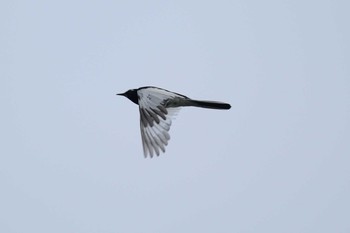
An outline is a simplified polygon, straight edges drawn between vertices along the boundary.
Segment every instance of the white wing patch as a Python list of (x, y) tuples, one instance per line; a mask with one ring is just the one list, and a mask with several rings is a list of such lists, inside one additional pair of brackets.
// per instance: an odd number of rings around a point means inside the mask
[(169, 92), (165, 90), (156, 88), (148, 88), (144, 90), (142, 89), (138, 91), (139, 101), (140, 120), (140, 124), (143, 147), (144, 155), (146, 158), (149, 153), (151, 159), (155, 153), (159, 157), (160, 151), (165, 152), (165, 147), (167, 146), (170, 139), (169, 131), (172, 123), (172, 121), (180, 109), (181, 108), (166, 108), (164, 105), (167, 99), (170, 99), (176, 97), (183, 97), (175, 93)]

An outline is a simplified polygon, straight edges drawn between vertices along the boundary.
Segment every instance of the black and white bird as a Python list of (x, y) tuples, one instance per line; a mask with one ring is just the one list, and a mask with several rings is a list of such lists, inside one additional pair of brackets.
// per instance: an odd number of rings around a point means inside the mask
[(169, 131), (172, 123), (172, 121), (180, 109), (180, 107), (191, 106), (205, 108), (226, 110), (231, 108), (230, 104), (222, 102), (212, 101), (193, 100), (183, 95), (163, 89), (151, 86), (141, 87), (142, 88), (128, 90), (124, 93), (116, 94), (121, 95), (126, 97), (134, 103), (139, 105), (141, 134), (144, 154), (145, 158), (149, 154), (151, 159), (155, 153), (159, 157), (160, 151), (165, 152), (165, 146), (167, 146), (170, 139)]

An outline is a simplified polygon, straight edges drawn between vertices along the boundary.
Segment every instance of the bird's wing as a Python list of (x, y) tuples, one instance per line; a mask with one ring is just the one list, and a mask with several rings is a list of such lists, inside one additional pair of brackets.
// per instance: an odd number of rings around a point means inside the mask
[(169, 92), (165, 90), (156, 88), (148, 88), (144, 89), (138, 90), (139, 102), (140, 120), (140, 124), (143, 147), (144, 154), (145, 158), (149, 154), (151, 158), (155, 154), (158, 156), (160, 153), (160, 149), (164, 154), (165, 150), (166, 145), (167, 146), (170, 139), (169, 131), (172, 123), (172, 121), (180, 109), (181, 108), (170, 108), (165, 107), (167, 100), (177, 97), (182, 97), (175, 93)]

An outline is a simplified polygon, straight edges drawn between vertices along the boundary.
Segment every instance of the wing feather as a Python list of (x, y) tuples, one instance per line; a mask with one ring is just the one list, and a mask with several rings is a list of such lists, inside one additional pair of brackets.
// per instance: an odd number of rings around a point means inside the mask
[(155, 153), (159, 157), (160, 151), (165, 152), (165, 147), (167, 146), (170, 139), (170, 135), (169, 133), (172, 122), (180, 109), (181, 108), (165, 108), (166, 101), (170, 98), (180, 97), (175, 93), (169, 92), (165, 90), (156, 88), (148, 88), (144, 90), (142, 89), (138, 91), (139, 100), (140, 120), (140, 125), (143, 148), (144, 156), (147, 157), (148, 155), (152, 158)]

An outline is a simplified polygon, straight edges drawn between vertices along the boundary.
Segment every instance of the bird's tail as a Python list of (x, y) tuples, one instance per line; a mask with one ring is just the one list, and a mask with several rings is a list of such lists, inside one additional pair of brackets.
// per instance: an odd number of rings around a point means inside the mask
[(204, 108), (214, 109), (227, 110), (231, 108), (231, 105), (227, 103), (214, 101), (210, 101), (194, 100), (191, 99), (188, 106), (192, 106)]

